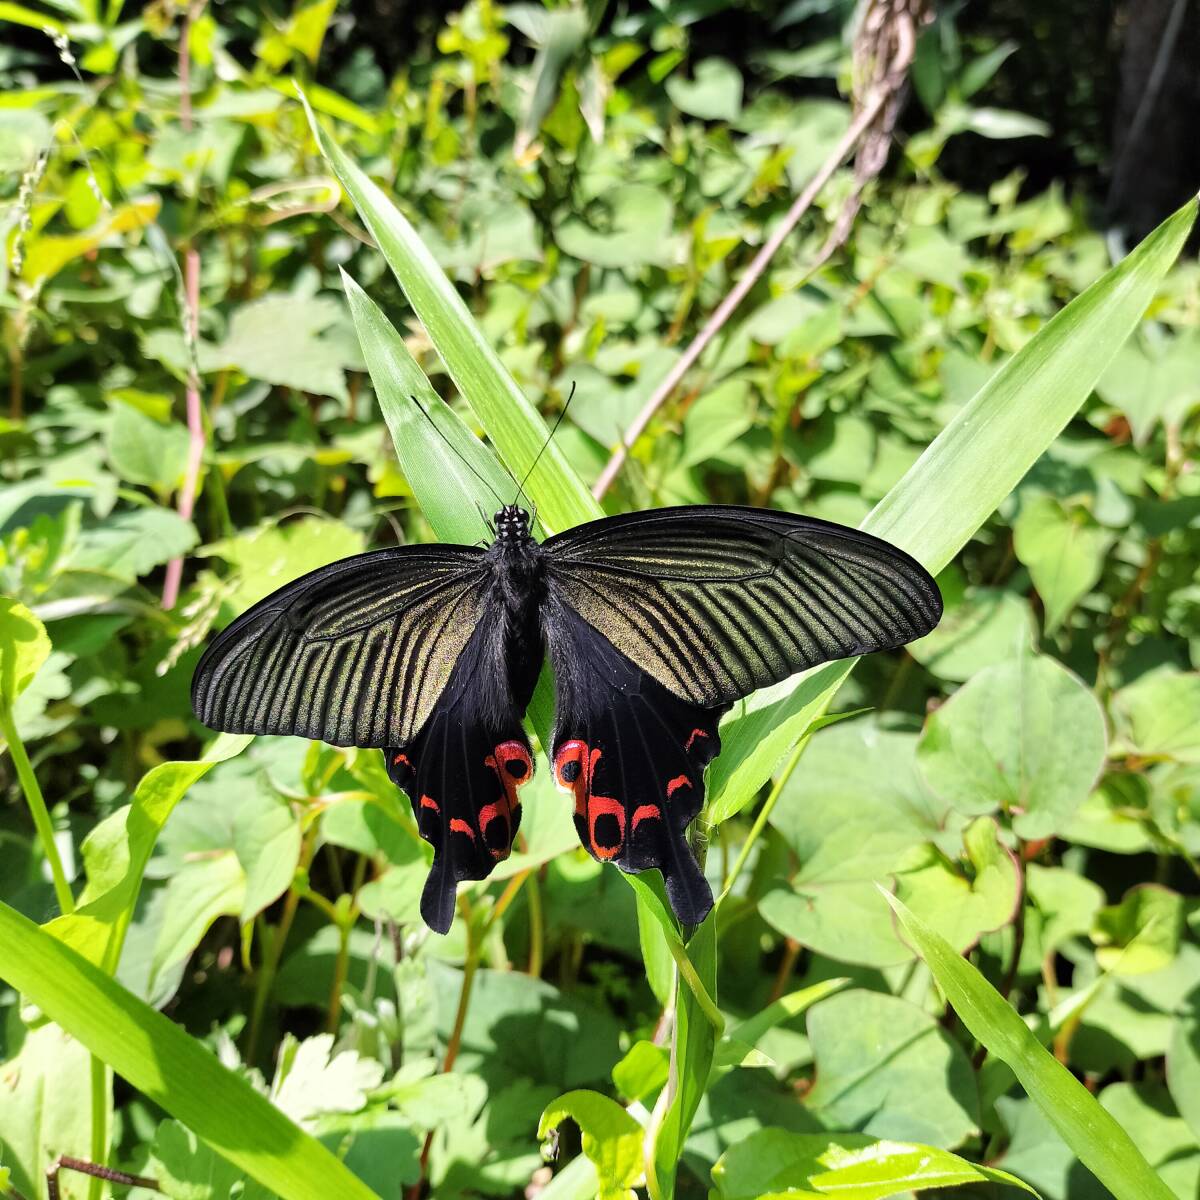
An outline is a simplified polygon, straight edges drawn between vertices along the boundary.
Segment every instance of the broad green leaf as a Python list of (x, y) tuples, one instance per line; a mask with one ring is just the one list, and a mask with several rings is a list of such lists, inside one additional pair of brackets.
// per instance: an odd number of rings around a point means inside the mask
[(251, 740), (248, 736), (220, 735), (197, 762), (165, 762), (151, 769), (140, 781), (129, 804), (99, 823), (83, 842), (82, 851), (88, 879), (73, 914), (57, 917), (45, 929), (111, 975), (117, 968), (124, 937), (137, 902), (146, 865), (165, 822), (188, 788), (217, 764), (240, 753)]
[(1096, 915), (1091, 932), (1093, 941), (1098, 945), (1096, 957), (1101, 968), (1119, 975), (1139, 975), (1158, 971), (1170, 964), (1177, 954), (1184, 928), (1185, 902), (1181, 895), (1159, 885), (1145, 884), (1130, 889), (1119, 904), (1101, 908)]
[(70, 566), (78, 570), (102, 572), (131, 583), (171, 559), (185, 554), (196, 545), (198, 538), (195, 526), (170, 508), (148, 507), (115, 513), (81, 532), (70, 559)]
[(996, 1057), (1007, 1063), (1043, 1114), (1092, 1173), (1111, 1191), (1116, 1200), (1170, 1200), (1172, 1192), (1154, 1172), (1125, 1130), (1101, 1107), (1087, 1089), (1040, 1044), (1022, 1019), (970, 963), (958, 955), (948, 943), (893, 897), (890, 901), (903, 927), (967, 1029)]
[(743, 82), (741, 72), (729, 61), (719, 58), (708, 58), (697, 63), (693, 69), (693, 76), (690, 81), (677, 72), (667, 79), (665, 89), (669, 98), (681, 112), (706, 120), (736, 121), (741, 111)]
[(850, 1200), (878, 1200), (904, 1193), (982, 1182), (1004, 1183), (1036, 1195), (1033, 1189), (1009, 1173), (972, 1163), (937, 1147), (875, 1140), (866, 1135), (853, 1133), (808, 1134), (767, 1127), (757, 1131), (723, 1155), (711, 1171), (718, 1200), (775, 1200), (784, 1197), (811, 1200), (832, 1196)]
[(0, 596), (0, 708), (9, 709), (30, 684), (50, 655), (51, 643), (42, 623), (27, 607), (8, 597)]
[(556, 230), (556, 240), (565, 253), (600, 267), (613, 268), (632, 268), (648, 265), (668, 266), (675, 257), (672, 236), (672, 204), (663, 191), (643, 184), (629, 183), (614, 188), (596, 200), (581, 213), (569, 215)]
[(562, 1095), (544, 1110), (538, 1128), (538, 1138), (544, 1140), (566, 1118), (573, 1120), (581, 1129), (583, 1153), (595, 1166), (599, 1183), (598, 1200), (635, 1200), (634, 1186), (640, 1183), (644, 1174), (642, 1155), (643, 1130), (636, 1120), (615, 1101), (597, 1092), (577, 1090)]
[(1085, 507), (1077, 505), (1068, 507), (1053, 496), (1041, 496), (1025, 503), (1013, 529), (1014, 548), (1017, 557), (1029, 570), (1035, 587), (1045, 606), (1045, 633), (1050, 636), (1060, 627), (1078, 601), (1092, 589), (1100, 578), (1106, 555), (1114, 540), (1112, 532), (1099, 525)]
[(486, 430), (514, 477), (522, 478), (542, 451), (542, 455), (526, 486), (546, 529), (557, 531), (601, 515), (599, 507), (555, 444), (546, 445), (548, 429), (533, 405), (522, 394), (458, 294), (408, 222), (383, 193), (320, 128), (310, 110), (309, 117), (315, 139), (370, 230), (458, 388)]
[(974, 1133), (978, 1120), (978, 1104), (970, 1064), (960, 1047), (944, 1033), (930, 1015), (899, 997), (853, 989), (831, 997), (810, 1009), (807, 1025), (816, 1065), (816, 1083), (804, 1103), (828, 1129), (856, 1128), (880, 1138), (917, 1141), (950, 1149)]
[(1143, 446), (1160, 420), (1169, 428), (1177, 428), (1200, 403), (1200, 338), (1194, 329), (1174, 337), (1161, 339), (1154, 348), (1141, 339), (1132, 340), (1125, 345), (1097, 385), (1097, 391), (1104, 400), (1118, 408), (1128, 418), (1136, 445)]
[(158, 420), (127, 404), (118, 403), (114, 407), (107, 439), (109, 457), (118, 475), (129, 482), (146, 485), (165, 491), (175, 488), (183, 477), (188, 453), (189, 435), (186, 427), (177, 422)]
[(318, 1114), (358, 1112), (366, 1105), (368, 1093), (379, 1087), (383, 1078), (383, 1065), (376, 1060), (363, 1058), (354, 1050), (344, 1049), (334, 1053), (334, 1035), (323, 1034), (300, 1041), (286, 1034), (278, 1051), (278, 1064), (271, 1088), (271, 1099), (279, 1109), (301, 1126), (309, 1126)]
[(1181, 1115), (1187, 1123), (1195, 1139), (1200, 1143), (1200, 1012), (1186, 1011), (1176, 1017), (1166, 1060), (1167, 1085)]
[(244, 926), (288, 889), (299, 860), (301, 837), (298, 820), (287, 801), (277, 792), (254, 762), (230, 763), (213, 780), (195, 785), (191, 793), (176, 807), (159, 840), (155, 857), (148, 863), (147, 875), (165, 879), (165, 912), (151, 968), (152, 979), (190, 954), (214, 920), (221, 915), (237, 917)]
[(239, 571), (229, 595), (229, 603), (235, 612), (240, 612), (285, 584), (311, 571), (342, 558), (363, 552), (366, 543), (361, 533), (340, 522), (323, 517), (308, 516), (279, 524), (267, 524), (202, 547), (198, 554), (219, 557)]
[[(140, 1173), (157, 1182), (159, 1192), (175, 1200), (227, 1200), (231, 1188), (244, 1178), (242, 1171), (218, 1155), (193, 1132), (174, 1120), (161, 1122), (155, 1134), (148, 1163)], [(135, 1188), (131, 1194), (139, 1200), (152, 1197), (155, 1193)]]
[(940, 679), (965, 682), (984, 669), (1010, 660), (1016, 652), (1028, 654), (1034, 647), (1035, 626), (1028, 601), (1013, 591), (985, 588), (977, 588), (953, 604), (943, 583), (943, 594), (947, 602), (942, 619), (931, 633), (908, 646), (907, 650), (914, 658)]
[(171, 1021), (139, 1001), (84, 958), (6, 906), (0, 904), (0, 977), (38, 1006), (48, 1016), (155, 1103), (203, 1138), (212, 1148), (285, 1200), (327, 1200), (331, 1196), (353, 1200), (370, 1200), (375, 1194), (358, 1180), (325, 1148), (300, 1130), (243, 1079), (221, 1065), (215, 1056)]
[(1180, 1200), (1189, 1200), (1200, 1192), (1200, 1149), (1195, 1136), (1178, 1113), (1166, 1088), (1159, 1082), (1128, 1083), (1119, 1081), (1106, 1087), (1099, 1096), (1100, 1104), (1112, 1115), (1135, 1142), (1142, 1153)]
[[(12, 1185), (29, 1200), (45, 1195), (45, 1172), (61, 1153), (86, 1158), (90, 1155), (92, 1122), (88, 1082), (90, 1056), (84, 1046), (55, 1025), (45, 1024), (26, 1033), (18, 1053), (0, 1066), (0, 1157), (12, 1172)], [(62, 1175), (64, 1200), (80, 1200), (88, 1194), (86, 1178)]]
[(1147, 758), (1165, 758), (1187, 763), (1200, 763), (1200, 672), (1185, 673), (1162, 668), (1149, 674), (1117, 692), (1113, 705), (1120, 733), (1119, 748)]
[(1051, 658), (1018, 654), (1009, 662), (978, 673), (929, 718), (918, 748), (918, 762), (924, 779), (934, 793), (961, 813), (978, 814), (1000, 810), (1012, 818), (1014, 830), (1025, 839), (1054, 835), (1087, 798), (1105, 761), (1106, 735), (1102, 710), (1091, 691), (1073, 674)]
[(334, 299), (296, 295), (269, 295), (238, 307), (231, 315), (228, 334), (220, 344), (204, 346), (200, 365), (205, 372), (234, 368), (254, 379), (304, 392), (311, 392), (346, 401), (345, 369), (360, 367), (356, 355), (348, 354), (345, 342), (330, 336), (330, 331), (341, 316), (341, 309)]

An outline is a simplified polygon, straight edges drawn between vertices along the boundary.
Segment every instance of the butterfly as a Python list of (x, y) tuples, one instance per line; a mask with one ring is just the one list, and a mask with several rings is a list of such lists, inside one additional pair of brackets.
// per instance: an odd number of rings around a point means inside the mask
[(440, 934), (451, 927), (459, 881), (484, 879), (510, 853), (521, 819), (520, 789), (534, 776), (533, 753), (521, 723), (547, 652), (554, 670), (556, 701), (549, 760), (555, 783), (571, 797), (579, 840), (593, 857), (629, 872), (660, 869), (672, 908), (683, 924), (699, 925), (713, 905), (712, 892), (684, 836), (703, 805), (705, 766), (720, 752), (719, 720), (738, 698), (822, 662), (900, 646), (930, 632), (941, 617), (942, 599), (931, 575), (907, 553), (871, 535), (815, 518), (741, 506), (683, 506), (604, 517), (536, 542), (527, 512), (514, 504), (500, 508), (490, 545), (408, 545), (357, 555), (313, 571), (255, 604), (216, 636), (196, 667), (192, 706), (204, 725), (227, 732), (296, 735), (336, 745), (383, 749), (389, 776), (409, 796), (417, 828), (435, 852), (420, 904), (424, 921)]

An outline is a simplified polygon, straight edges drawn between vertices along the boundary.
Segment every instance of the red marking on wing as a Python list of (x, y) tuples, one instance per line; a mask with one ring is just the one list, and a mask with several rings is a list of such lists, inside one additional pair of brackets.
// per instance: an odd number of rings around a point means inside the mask
[(475, 839), (475, 832), (466, 821), (459, 818), (451, 818), (449, 825), (450, 831), (454, 832), (465, 833), (473, 842)]
[(632, 819), (632, 828), (635, 833), (641, 821), (652, 819), (661, 819), (661, 811), (657, 805), (649, 804), (642, 805), (635, 809)]
[(411, 766), (410, 761), (406, 755), (402, 753), (397, 753), (392, 761), (396, 764), (402, 764), (406, 766)]
[[(592, 749), (585, 741), (573, 739), (560, 746), (554, 758), (554, 774), (557, 787), (573, 794), (575, 802), (575, 815), (586, 822), (590, 847), (596, 857), (605, 860), (615, 858), (623, 848), (626, 832), (626, 819), (624, 805), (615, 798), (598, 795), (592, 789), (594, 773), (602, 754), (600, 748)], [(596, 838), (597, 819), (605, 815), (612, 816), (617, 823), (618, 839), (614, 845), (601, 845)]]
[(667, 782), (666, 792), (668, 799), (673, 795), (675, 791), (682, 787), (692, 787), (689, 777), (681, 774)]
[(430, 809), (436, 813), (440, 813), (440, 808), (436, 801), (427, 795), (422, 795), (420, 799), (420, 807)]
[(697, 737), (707, 739), (709, 735), (702, 729), (698, 728), (694, 728), (688, 738), (685, 744), (685, 750), (690, 750), (694, 742)]
[[(615, 799), (592, 794), (589, 798), (588, 807), (588, 828), (591, 847), (596, 856), (605, 860), (613, 858), (620, 852), (625, 840), (625, 810), (623, 805)], [(614, 817), (618, 828), (618, 841), (613, 845), (601, 845), (596, 839), (596, 825), (599, 818), (606, 815)], [(599, 758), (599, 752), (595, 750), (594, 754)]]
[[(480, 809), (478, 816), (479, 827), (486, 844), (487, 840), (487, 829), (493, 820), (503, 819), (507, 829), (511, 829), (510, 813), (506, 800), (502, 799), (496, 803), (487, 805)], [(494, 859), (500, 861), (508, 857), (511, 847), (511, 834), (506, 834), (506, 844), (501, 847), (487, 846), (489, 852)]]
[(534, 766), (528, 747), (515, 740), (508, 740), (496, 746), (493, 753), (485, 758), (485, 764), (496, 773), (509, 809), (508, 816), (520, 803), (518, 790), (533, 778)]

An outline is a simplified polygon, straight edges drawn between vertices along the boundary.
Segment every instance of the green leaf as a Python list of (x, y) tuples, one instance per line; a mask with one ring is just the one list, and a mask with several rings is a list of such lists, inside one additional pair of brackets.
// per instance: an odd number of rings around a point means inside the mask
[(925, 781), (936, 795), (960, 812), (974, 815), (999, 810), (1012, 817), (1014, 830), (1023, 838), (1042, 838), (1058, 832), (1088, 796), (1104, 764), (1106, 741), (1103, 713), (1096, 698), (1077, 677), (1050, 657), (1018, 655), (1011, 662), (981, 671), (930, 717), (918, 747), (918, 762)]
[(376, 1195), (358, 1180), (325, 1148), (300, 1130), (243, 1079), (221, 1065), (215, 1056), (164, 1016), (140, 1002), (84, 958), (6, 906), (0, 904), (0, 976), (151, 1100), (203, 1138), (212, 1148), (285, 1200), (327, 1200), (331, 1196), (353, 1200), (371, 1200)]
[(1166, 1059), (1167, 1085), (1181, 1115), (1187, 1123), (1195, 1139), (1200, 1143), (1200, 1012), (1182, 1012), (1176, 1017)]
[[(583, 6), (569, 6), (556, 9), (535, 11), (528, 14), (537, 18), (538, 51), (531, 70), (532, 82), (514, 141), (513, 154), (519, 160), (523, 160), (557, 99), (561, 75), (572, 59), (583, 47), (589, 31), (588, 16)], [(521, 25), (529, 32), (524, 22), (516, 21), (512, 8), (522, 9), (527, 6), (510, 6), (507, 15), (509, 20)]]
[(723, 1154), (711, 1171), (719, 1200), (775, 1200), (783, 1197), (812, 1200), (835, 1195), (845, 1200), (880, 1200), (903, 1193), (990, 1181), (1016, 1187), (1037, 1196), (1032, 1188), (1007, 1172), (974, 1164), (946, 1151), (930, 1146), (876, 1140), (860, 1133), (804, 1134), (775, 1128), (760, 1129)]
[[(219, 1156), (190, 1130), (175, 1120), (161, 1122), (156, 1132), (148, 1163), (139, 1173), (156, 1181), (160, 1192), (174, 1200), (227, 1200), (231, 1188), (243, 1179), (243, 1173), (235, 1166)], [(154, 1195), (137, 1190), (134, 1195)]]
[(708, 58), (694, 65), (692, 81), (676, 72), (666, 81), (665, 88), (668, 96), (681, 112), (706, 120), (736, 121), (741, 112), (743, 84), (741, 72), (729, 61), (719, 58)]
[(574, 1090), (560, 1097), (544, 1110), (538, 1128), (538, 1138), (544, 1140), (566, 1118), (573, 1120), (581, 1129), (583, 1153), (595, 1166), (599, 1183), (598, 1200), (635, 1200), (634, 1186), (641, 1182), (643, 1175), (642, 1150), (643, 1130), (636, 1120), (612, 1099), (592, 1091)]
[(284, 892), (293, 879), (300, 852), (301, 836), (297, 817), (255, 763), (230, 763), (211, 781), (197, 785), (176, 809), (158, 845), (159, 852), (149, 865), (149, 874), (166, 879), (165, 911), (151, 968), (152, 987), (157, 976), (191, 954), (216, 917), (235, 916), (244, 926)]
[(1017, 558), (1029, 569), (1032, 580), (1045, 606), (1045, 633), (1050, 636), (1059, 628), (1079, 600), (1091, 590), (1100, 578), (1106, 556), (1115, 536), (1097, 522), (1083, 506), (1068, 507), (1052, 496), (1040, 496), (1025, 504), (1013, 528), (1014, 548)]
[(1113, 1194), (1116, 1200), (1171, 1200), (1173, 1193), (1157, 1176), (1128, 1134), (1098, 1103), (1085, 1087), (1039, 1043), (1036, 1037), (1020, 1017), (970, 963), (959, 956), (949, 944), (895, 898), (889, 898), (898, 918), (966, 1028), (995, 1056), (1008, 1064), (1034, 1102), (1079, 1158)]
[(216, 765), (240, 753), (251, 740), (249, 736), (220, 735), (197, 762), (165, 762), (151, 769), (140, 781), (130, 803), (95, 826), (83, 843), (82, 850), (88, 881), (73, 913), (51, 921), (45, 929), (111, 975), (117, 968), (124, 937), (137, 902), (145, 867), (165, 822), (188, 788)]
[(1185, 673), (1163, 668), (1146, 675), (1118, 692), (1114, 698), (1113, 707), (1120, 733), (1119, 748), (1150, 758), (1165, 758), (1187, 763), (1200, 763), (1200, 672)]
[(917, 1141), (949, 1149), (970, 1136), (978, 1126), (978, 1103), (970, 1064), (960, 1047), (941, 1030), (932, 1016), (899, 997), (853, 989), (834, 996), (813, 1007), (808, 1016), (808, 1030), (816, 1066), (816, 1084), (806, 1098), (806, 1106), (830, 1129), (857, 1128), (876, 1137)]
[(323, 517), (308, 516), (282, 524), (268, 524), (206, 546), (199, 551), (200, 555), (220, 557), (240, 572), (228, 595), (229, 603), (239, 613), (285, 584), (311, 571), (344, 557), (360, 553), (365, 549), (365, 540), (361, 533), (340, 522)]
[(310, 125), (322, 151), (371, 232), (459, 390), (484, 427), (511, 473), (520, 480), (543, 452), (526, 486), (545, 528), (558, 531), (601, 515), (601, 510), (555, 443), (546, 444), (548, 431), (536, 408), (524, 397), (460, 297), (404, 216), (319, 126), (309, 110)]
[(672, 230), (673, 211), (670, 199), (659, 189), (635, 182), (612, 188), (595, 200), (582, 213), (569, 215), (556, 230), (556, 240), (565, 253), (597, 266), (617, 269), (651, 265), (668, 266), (674, 261)]
[(400, 466), (440, 541), (470, 545), (489, 533), (476, 505), (489, 517), (516, 494), (516, 485), (467, 427), (438, 396), (392, 325), (380, 310), (344, 271), (342, 278), (364, 356), (375, 387), (376, 396), (398, 454)]
[(1145, 884), (1130, 889), (1119, 904), (1101, 908), (1096, 915), (1092, 929), (1092, 937), (1097, 946), (1096, 961), (1102, 969), (1118, 975), (1140, 975), (1158, 971), (1169, 965), (1177, 955), (1184, 927), (1185, 901), (1179, 894), (1159, 885)]
[(331, 298), (271, 294), (236, 308), (231, 316), (228, 334), (220, 344), (202, 347), (201, 368), (207, 372), (235, 368), (252, 379), (347, 401), (345, 370), (360, 367), (355, 356), (347, 354), (345, 343), (329, 335), (330, 329), (342, 317), (340, 306)]
[(124, 403), (116, 403), (107, 437), (108, 453), (117, 474), (127, 481), (168, 491), (176, 487), (184, 474), (188, 454), (189, 438), (187, 428), (177, 422), (157, 420)]
[(354, 1050), (344, 1049), (334, 1054), (334, 1037), (330, 1034), (321, 1034), (299, 1042), (290, 1035), (285, 1035), (278, 1052), (278, 1064), (270, 1095), (276, 1106), (299, 1125), (310, 1125), (318, 1114), (358, 1112), (366, 1105), (369, 1093), (380, 1086), (383, 1079), (383, 1065), (376, 1060), (363, 1058)]
[[(61, 1153), (87, 1159), (91, 1152), (92, 1115), (87, 1081), (90, 1057), (83, 1045), (53, 1025), (46, 1024), (27, 1032), (18, 1052), (0, 1066), (0, 1156), (12, 1171), (12, 1183), (23, 1196), (31, 1198), (45, 1195), (45, 1172)], [(88, 1194), (87, 1180), (80, 1176), (62, 1175), (64, 1200), (80, 1200)]]
[(1028, 601), (1013, 591), (986, 588), (975, 589), (956, 603), (952, 603), (944, 583), (942, 588), (947, 604), (941, 621), (929, 635), (908, 645), (907, 650), (914, 658), (940, 679), (965, 682), (984, 669), (1010, 660), (1015, 653), (1027, 654), (1033, 649), (1035, 628)]
[[(714, 1058), (719, 1030), (697, 997), (697, 992), (681, 983), (677, 985), (675, 1029), (672, 1046), (674, 1087), (668, 1095), (665, 1109), (654, 1140), (654, 1169), (661, 1200), (673, 1200), (675, 1192), (675, 1173), (697, 1110), (705, 1093)], [(714, 909), (688, 942), (688, 957), (693, 965), (703, 992), (712, 997), (716, 995), (717, 971), (716, 934), (717, 914)]]
[(131, 583), (171, 559), (185, 554), (196, 545), (198, 538), (194, 525), (169, 508), (151, 507), (116, 513), (82, 531), (70, 559), (70, 566), (76, 569), (106, 573)]
[(31, 682), (50, 655), (51, 643), (42, 623), (27, 607), (8, 597), (0, 596), (0, 708), (9, 710)]

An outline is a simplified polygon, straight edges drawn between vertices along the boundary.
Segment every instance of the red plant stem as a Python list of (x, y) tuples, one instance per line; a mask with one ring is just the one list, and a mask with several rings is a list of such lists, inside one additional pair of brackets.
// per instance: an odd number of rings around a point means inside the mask
[[(184, 271), (187, 338), (190, 359), (186, 397), (186, 406), (189, 446), (184, 479), (178, 502), (178, 511), (185, 520), (190, 520), (193, 513), (201, 468), (206, 444), (195, 350), (198, 337), (200, 271), (201, 263), (198, 251), (190, 244), (185, 253)], [(190, 88), (190, 35), (192, 22), (204, 6), (202, 2), (191, 4), (185, 12), (179, 46), (180, 119), (183, 130), (190, 132), (192, 128)], [(179, 596), (183, 564), (182, 558), (174, 558), (167, 564), (161, 605), (166, 609), (173, 609)]]

